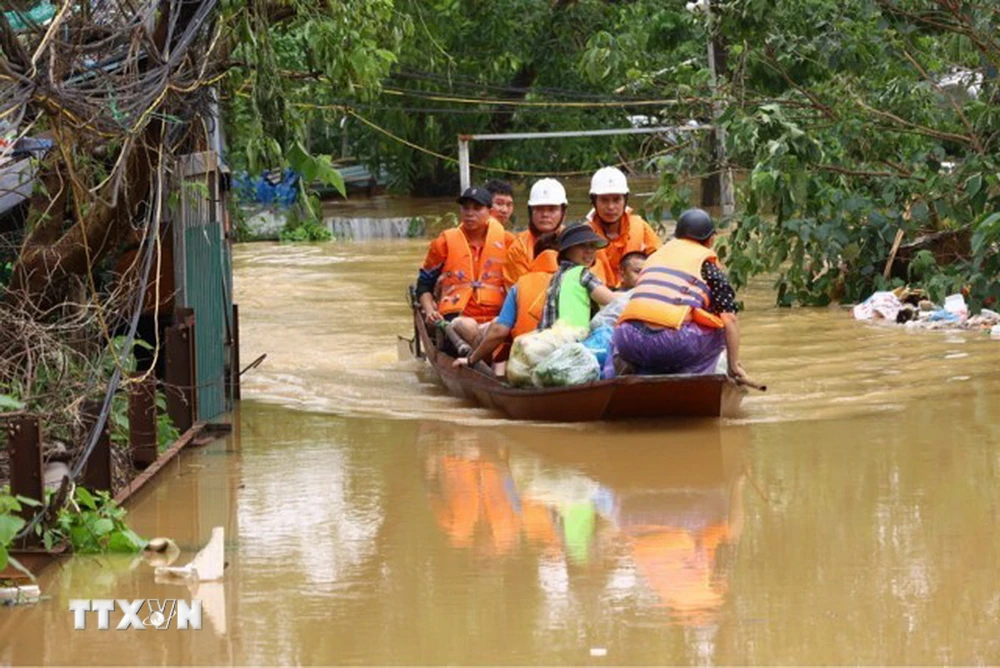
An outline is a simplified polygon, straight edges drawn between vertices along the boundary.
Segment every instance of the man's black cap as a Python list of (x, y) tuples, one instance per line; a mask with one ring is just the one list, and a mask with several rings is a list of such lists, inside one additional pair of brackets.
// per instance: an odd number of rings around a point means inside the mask
[(461, 204), (466, 201), (471, 201), (487, 207), (491, 207), (493, 203), (492, 195), (487, 189), (480, 187), (470, 187), (465, 190), (457, 200), (458, 203)]
[(607, 246), (608, 242), (591, 229), (590, 225), (584, 224), (576, 224), (566, 228), (560, 233), (558, 241), (559, 245), (559, 251), (562, 252), (571, 247), (584, 244), (592, 243), (596, 244), (599, 249)]

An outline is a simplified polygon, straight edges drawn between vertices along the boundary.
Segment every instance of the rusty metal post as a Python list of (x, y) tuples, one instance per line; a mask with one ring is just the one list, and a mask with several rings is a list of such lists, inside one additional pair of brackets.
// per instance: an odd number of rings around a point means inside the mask
[(182, 433), (188, 430), (195, 423), (197, 413), (194, 344), (194, 331), (187, 318), (179, 317), (180, 322), (166, 330), (166, 362), (165, 377), (167, 404), (167, 411), (176, 426)]
[(231, 368), (228, 380), (230, 387), (230, 393), (234, 401), (239, 401), (241, 398), (240, 375), (241, 368), (240, 355), (239, 320), (239, 311), (238, 304), (232, 304), (232, 331)]
[[(104, 425), (93, 450), (84, 465), (82, 479), (82, 484), (87, 488), (93, 491), (113, 491), (112, 472), (111, 447), (107, 420)], [(80, 447), (86, 447), (86, 442), (101, 412), (103, 401), (99, 400), (89, 400), (83, 403), (83, 432), (85, 441)]]
[[(43, 477), (43, 466), (41, 442), (41, 427), (38, 417), (24, 415), (17, 415), (6, 419), (7, 446), (9, 455), (10, 483), (11, 494), (44, 502)], [(19, 515), (29, 522), (36, 511), (34, 507), (23, 506)]]
[[(151, 374), (146, 374), (144, 379), (132, 385), (129, 397), (129, 438), (134, 466), (142, 470), (154, 462), (158, 456), (156, 398), (156, 378)], [(136, 376), (141, 377), (143, 373)]]

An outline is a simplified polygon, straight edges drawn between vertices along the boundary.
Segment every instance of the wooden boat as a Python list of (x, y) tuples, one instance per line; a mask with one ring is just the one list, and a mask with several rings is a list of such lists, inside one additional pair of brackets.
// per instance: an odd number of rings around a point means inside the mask
[(511, 419), (543, 421), (576, 422), (646, 418), (699, 417), (726, 417), (736, 415), (747, 390), (725, 375), (682, 375), (626, 376), (574, 386), (549, 388), (514, 388), (487, 374), (465, 367), (452, 367), (453, 357), (438, 349), (419, 310), (413, 308), (415, 336), (412, 346), (415, 356), (427, 359), (434, 372), (452, 395), (472, 401), (483, 407), (498, 410)]

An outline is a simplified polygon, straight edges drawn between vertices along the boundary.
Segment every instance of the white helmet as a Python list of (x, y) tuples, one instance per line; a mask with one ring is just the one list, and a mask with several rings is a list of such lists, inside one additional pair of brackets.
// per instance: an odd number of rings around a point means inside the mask
[(549, 205), (568, 205), (567, 195), (564, 187), (558, 180), (551, 178), (543, 178), (538, 181), (532, 186), (527, 204), (529, 207)]
[(624, 173), (618, 168), (609, 166), (601, 168), (595, 172), (591, 180), (590, 195), (618, 194), (627, 195), (629, 191), (627, 179)]

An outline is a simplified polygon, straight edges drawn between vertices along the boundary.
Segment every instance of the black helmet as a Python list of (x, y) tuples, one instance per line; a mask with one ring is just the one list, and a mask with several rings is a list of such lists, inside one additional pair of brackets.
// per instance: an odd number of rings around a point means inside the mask
[(694, 208), (685, 211), (679, 216), (675, 231), (675, 237), (681, 239), (690, 239), (698, 241), (704, 241), (711, 237), (715, 232), (715, 228), (712, 219), (708, 212), (698, 208)]

